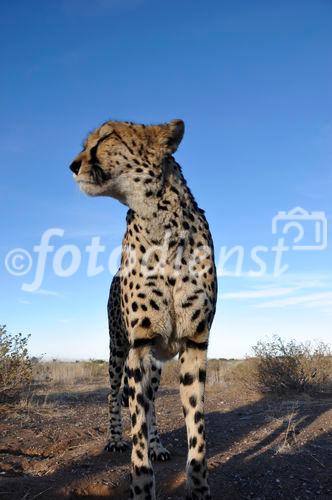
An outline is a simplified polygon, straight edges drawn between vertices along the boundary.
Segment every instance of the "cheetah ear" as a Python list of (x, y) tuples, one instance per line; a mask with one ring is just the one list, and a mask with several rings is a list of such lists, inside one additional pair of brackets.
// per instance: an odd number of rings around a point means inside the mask
[(184, 134), (185, 126), (183, 121), (179, 119), (174, 119), (165, 125), (166, 128), (167, 126), (166, 146), (168, 153), (174, 153), (177, 149), (182, 139)]

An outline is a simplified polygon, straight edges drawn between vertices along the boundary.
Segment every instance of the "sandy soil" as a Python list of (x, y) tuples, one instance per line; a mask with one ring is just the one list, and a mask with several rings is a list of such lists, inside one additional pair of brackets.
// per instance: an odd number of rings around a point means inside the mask
[[(213, 499), (270, 499), (285, 498), (300, 499), (332, 499), (332, 446), (331, 433), (332, 423), (331, 396), (317, 399), (302, 397), (285, 401), (255, 396), (237, 395), (218, 386), (208, 388), (206, 397), (208, 453), (211, 489)], [(107, 433), (107, 385), (95, 386), (91, 385), (57, 390), (53, 388), (45, 395), (41, 390), (25, 403), (0, 405), (0, 497), (6, 499), (42, 500), (60, 498), (101, 498), (128, 499), (130, 450), (120, 456), (103, 451)], [(184, 496), (186, 449), (185, 430), (177, 387), (161, 388), (157, 403), (157, 411), (163, 442), (172, 454), (170, 462), (155, 464), (158, 499), (178, 499)], [(125, 434), (129, 442), (129, 425), (128, 410), (124, 409)]]

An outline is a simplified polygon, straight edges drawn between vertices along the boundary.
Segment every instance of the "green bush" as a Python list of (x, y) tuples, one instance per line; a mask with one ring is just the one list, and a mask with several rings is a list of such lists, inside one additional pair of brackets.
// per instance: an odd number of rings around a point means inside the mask
[(253, 348), (256, 360), (256, 381), (259, 389), (281, 394), (291, 392), (317, 392), (325, 389), (331, 376), (331, 351), (329, 346), (322, 342), (317, 344), (296, 342), (295, 340), (286, 341), (275, 335), (270, 341), (259, 341)]
[(14, 335), (7, 332), (5, 325), (0, 326), (0, 398), (2, 399), (7, 396), (11, 396), (15, 394), (24, 386), (31, 381), (32, 371), (31, 361), (28, 354), (27, 346), (30, 335), (25, 336), (21, 333)]

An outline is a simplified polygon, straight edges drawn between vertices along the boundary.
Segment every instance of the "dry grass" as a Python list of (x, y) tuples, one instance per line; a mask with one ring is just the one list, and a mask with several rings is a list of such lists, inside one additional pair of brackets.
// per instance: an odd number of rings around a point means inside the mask
[[(103, 385), (108, 386), (108, 363), (105, 361), (87, 361), (67, 362), (63, 361), (43, 362), (33, 363), (33, 381), (30, 387), (28, 396), (26, 392), (22, 397), (30, 401), (33, 400), (33, 393), (39, 388), (43, 388), (44, 393), (52, 390), (52, 388), (65, 388), (69, 391), (73, 387), (80, 385)], [(231, 386), (235, 383), (237, 388), (240, 378), (236, 371), (237, 367), (242, 365), (243, 362), (235, 360), (224, 360), (212, 359), (208, 361), (207, 378), (207, 385), (224, 385)], [(174, 359), (164, 364), (162, 372), (161, 384), (168, 386), (177, 386), (179, 382), (179, 365), (178, 360)], [(247, 360), (243, 363), (247, 364)]]
[[(214, 359), (210, 359), (208, 362), (207, 373), (207, 384), (213, 385), (216, 384), (228, 385), (230, 381), (230, 374), (237, 365), (242, 362), (238, 360)], [(178, 360), (172, 360), (166, 363), (165, 363), (163, 367), (161, 383), (167, 385), (174, 385), (178, 384), (179, 380), (179, 372), (180, 368), (179, 365)]]
[[(68, 362), (61, 361), (45, 362), (37, 361), (32, 364), (32, 382), (20, 396), (20, 404), (24, 406), (37, 405), (46, 405), (51, 404), (49, 396), (55, 389), (64, 393), (76, 392), (78, 386), (90, 391), (102, 387), (107, 388), (109, 384), (108, 375), (108, 362), (100, 360)], [(207, 376), (207, 386), (220, 386), (236, 394), (246, 394), (264, 392), (274, 392), (272, 384), (275, 376), (275, 364), (282, 365), (285, 361), (278, 356), (276, 360), (269, 358), (267, 364), (264, 358), (255, 357), (241, 360), (212, 359), (208, 361)], [(300, 357), (303, 366), (310, 367), (306, 370), (311, 374), (314, 368), (316, 373), (315, 382), (315, 389), (319, 380), (319, 389), (326, 391), (331, 389), (332, 357), (319, 355), (320, 356)], [(178, 360), (174, 359), (164, 364), (162, 374), (161, 384), (168, 386), (178, 386), (180, 369)], [(269, 384), (262, 384), (262, 372), (266, 380), (268, 375)], [(283, 371), (277, 371), (279, 383), (284, 381), (281, 377)], [(291, 363), (287, 357), (287, 366)], [(270, 365), (274, 370), (269, 371)], [(262, 371), (262, 362), (264, 370)]]
[(65, 385), (66, 386), (76, 384), (89, 383), (99, 381), (103, 381), (107, 382), (108, 372), (108, 363), (101, 361), (86, 361), (70, 362), (56, 361), (54, 362), (44, 362), (36, 363), (33, 368), (33, 379), (35, 383), (40, 384)]
[(231, 379), (231, 375), (239, 364), (241, 364), (241, 360), (212, 359), (208, 361), (207, 376), (207, 384), (216, 384), (229, 385)]
[[(40, 362), (33, 365), (33, 384), (49, 386), (69, 386), (77, 384), (108, 384), (108, 363), (104, 361), (86, 361), (70, 362), (57, 361), (53, 362)], [(233, 387), (236, 391), (243, 390), (246, 392), (272, 392), (270, 384), (269, 386), (262, 384), (261, 361), (257, 358), (248, 358), (243, 360), (210, 359), (208, 362), (207, 373), (207, 385), (220, 385), (229, 387)], [(179, 363), (176, 358), (164, 364), (162, 372), (161, 384), (166, 385), (177, 385), (179, 380)], [(328, 357), (319, 360), (320, 362), (319, 366), (320, 372), (324, 372), (324, 377), (321, 375), (316, 377), (320, 382), (319, 388), (326, 391), (331, 385), (332, 363), (332, 359)], [(320, 381), (325, 380), (323, 385)], [(317, 359), (314, 364), (317, 365)], [(326, 375), (330, 373), (330, 377)]]
[(105, 361), (82, 361), (72, 362), (58, 361), (46, 362), (34, 360), (32, 364), (32, 373), (31, 382), (23, 387), (12, 397), (6, 400), (11, 403), (15, 403), (16, 410), (24, 409), (38, 411), (41, 409), (54, 408), (55, 400), (65, 402), (75, 394), (81, 394), (84, 398), (84, 394), (103, 389), (108, 389), (109, 382), (108, 375), (108, 363)]

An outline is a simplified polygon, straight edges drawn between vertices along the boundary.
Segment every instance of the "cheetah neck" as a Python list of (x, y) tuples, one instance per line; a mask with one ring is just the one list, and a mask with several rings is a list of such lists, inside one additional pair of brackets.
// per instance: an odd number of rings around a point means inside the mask
[(140, 228), (140, 237), (143, 237), (147, 242), (155, 244), (159, 243), (167, 238), (174, 239), (183, 238), (187, 231), (187, 221), (195, 222), (196, 219), (203, 214), (203, 210), (199, 209), (182, 173), (181, 168), (174, 159), (170, 157), (164, 170), (163, 186), (158, 195), (152, 197), (144, 202), (144, 210), (131, 210), (130, 221), (133, 217)]

